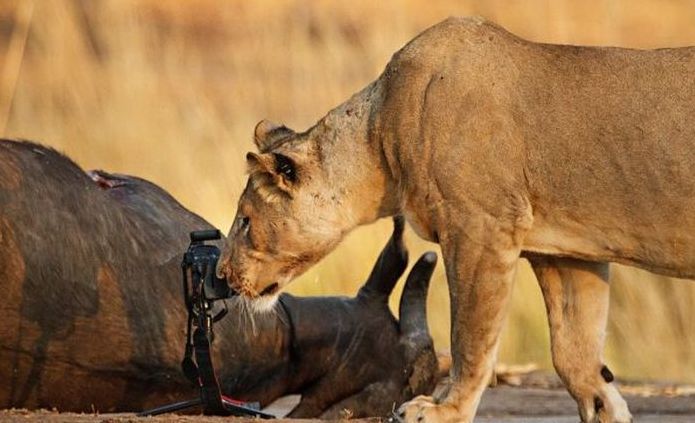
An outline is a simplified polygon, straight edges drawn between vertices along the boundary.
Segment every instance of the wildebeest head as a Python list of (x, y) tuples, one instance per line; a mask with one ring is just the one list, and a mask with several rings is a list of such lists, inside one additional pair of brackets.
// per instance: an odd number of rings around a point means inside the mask
[[(292, 417), (336, 417), (345, 408), (350, 409), (354, 416), (368, 416), (385, 415), (393, 404), (432, 390), (436, 379), (437, 363), (426, 321), (426, 300), (429, 281), (436, 262), (436, 255), (430, 252), (423, 255), (410, 272), (400, 300), (400, 320), (395, 319), (388, 306), (389, 296), (408, 265), (408, 253), (403, 242), (404, 220), (398, 216), (394, 221), (394, 231), (375, 263), (368, 278), (355, 297), (298, 297), (283, 293), (273, 312), (257, 316), (256, 323), (260, 331), (252, 335), (249, 329), (234, 340), (222, 339), (225, 364), (222, 379), (225, 390), (233, 395), (244, 395), (261, 400), (293, 393), (302, 394), (302, 402), (291, 412)], [(284, 328), (278, 332), (278, 325)]]

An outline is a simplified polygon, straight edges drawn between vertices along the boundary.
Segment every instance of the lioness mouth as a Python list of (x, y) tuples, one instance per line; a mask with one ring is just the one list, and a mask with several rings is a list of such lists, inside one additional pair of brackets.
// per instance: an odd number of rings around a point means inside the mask
[(273, 294), (277, 291), (279, 287), (278, 283), (272, 283), (260, 292), (260, 296), (268, 295), (272, 295)]

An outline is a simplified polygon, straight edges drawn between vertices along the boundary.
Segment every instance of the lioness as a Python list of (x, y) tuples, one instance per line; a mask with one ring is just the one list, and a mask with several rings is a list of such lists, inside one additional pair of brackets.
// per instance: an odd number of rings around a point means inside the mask
[(695, 82), (695, 47), (647, 51), (552, 45), (527, 42), (484, 20), (451, 18), (423, 32), (394, 55), (381, 76), (302, 134), (261, 121), (254, 135), (260, 154), (248, 153), (249, 176), (226, 247), (226, 255), (219, 269), (232, 286), (251, 298), (272, 295), (326, 254), (354, 227), (401, 212), (422, 238), (440, 243), (446, 267), (452, 312), (452, 386), (441, 398), (419, 397), (401, 406), (400, 415), (405, 422), (471, 422), (493, 365), (510, 296), (515, 265), (522, 253), (530, 258), (542, 288), (548, 310), (554, 365), (577, 403), (583, 422), (628, 422), (632, 418), (602, 358), (609, 293), (606, 262), (619, 262), (678, 277), (695, 278)]

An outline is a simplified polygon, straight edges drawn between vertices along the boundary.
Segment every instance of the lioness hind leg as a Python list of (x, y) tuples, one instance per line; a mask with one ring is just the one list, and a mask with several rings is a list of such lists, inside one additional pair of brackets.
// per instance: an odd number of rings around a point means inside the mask
[(613, 375), (603, 363), (603, 351), (609, 301), (608, 265), (603, 263), (592, 263), (568, 258), (534, 257), (530, 260), (542, 290), (547, 309), (550, 328), (553, 363), (559, 375), (571, 394), (577, 402), (582, 421), (586, 423), (631, 422), (631, 416), (626, 403), (613, 383)]

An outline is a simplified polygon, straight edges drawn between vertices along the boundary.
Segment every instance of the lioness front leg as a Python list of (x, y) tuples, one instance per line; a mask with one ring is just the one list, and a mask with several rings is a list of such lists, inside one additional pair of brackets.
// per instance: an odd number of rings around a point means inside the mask
[(614, 377), (602, 361), (609, 301), (608, 264), (602, 263), (593, 263), (567, 258), (541, 257), (532, 257), (530, 260), (542, 290), (547, 309), (551, 338), (553, 363), (560, 377), (578, 404), (579, 412), (583, 422), (589, 423), (630, 422), (631, 416), (626, 403), (612, 382)]
[(513, 231), (505, 230), (490, 218), (485, 216), (477, 225), (470, 225), (440, 238), (446, 268), (450, 298), (452, 327), (451, 342), (453, 365), (450, 372), (451, 385), (442, 398), (418, 397), (399, 408), (399, 417), (406, 422), (472, 422), (482, 393), (490, 378), (496, 358), (500, 331), (505, 317), (512, 288), (515, 270), (520, 251), (513, 237)]

